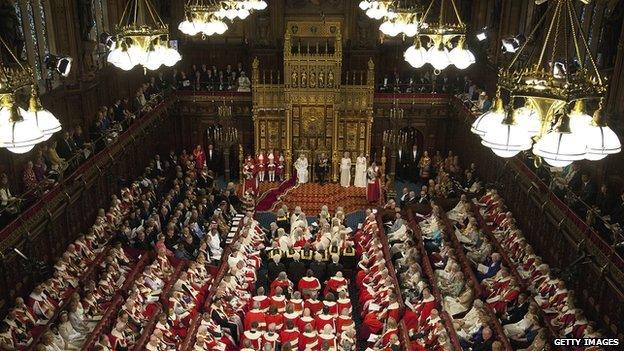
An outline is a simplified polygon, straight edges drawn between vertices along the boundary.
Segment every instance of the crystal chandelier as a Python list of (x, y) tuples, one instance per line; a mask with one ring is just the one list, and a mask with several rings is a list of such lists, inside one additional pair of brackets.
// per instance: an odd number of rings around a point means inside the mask
[[(597, 68), (578, 18), (573, 0), (550, 0), (549, 6), (526, 41), (518, 50), (510, 62), (499, 71), (497, 94), (492, 109), (483, 114), (474, 121), (471, 131), (482, 138), (482, 144), (490, 148), (500, 157), (511, 157), (523, 151), (532, 150), (537, 162), (544, 160), (551, 166), (562, 167), (580, 159), (597, 160), (621, 151), (621, 144), (616, 134), (607, 126), (603, 108), (607, 87)], [(596, 106), (592, 117), (586, 112), (588, 105)], [(545, 30), (543, 36), (536, 39), (535, 35), (542, 26)], [(509, 103), (504, 105), (502, 92), (508, 93)], [(532, 42), (537, 43), (533, 49), (527, 49), (527, 45)], [(581, 49), (586, 53), (585, 57), (581, 55)]]
[(108, 62), (124, 70), (130, 70), (139, 64), (150, 70), (156, 70), (162, 65), (170, 67), (182, 59), (177, 50), (170, 46), (168, 25), (164, 23), (149, 0), (130, 0), (126, 6), (114, 34), (115, 38), (107, 58)]
[(385, 16), (384, 21), (380, 26), (379, 29), (382, 33), (393, 37), (402, 34), (408, 37), (413, 37), (418, 33), (420, 17), (422, 14), (420, 6), (416, 3), (403, 0), (405, 1), (398, 1), (392, 5), (389, 13)]
[[(56, 132), (62, 129), (60, 123), (54, 115), (41, 106), (37, 84), (31, 67), (23, 65), (3, 39), (0, 36), (0, 42), (16, 63), (10, 67), (7, 62), (0, 62), (0, 146), (5, 148), (14, 153), (25, 153), (31, 150), (35, 145), (48, 139)], [(19, 91), (30, 87), (30, 97), (28, 110), (19, 107), (16, 100), (16, 96)]]
[[(418, 33), (414, 40), (414, 44), (407, 49), (404, 54), (404, 59), (414, 67), (418, 69), (429, 62), (437, 72), (441, 71), (450, 65), (454, 65), (459, 69), (465, 69), (475, 62), (475, 58), (472, 52), (466, 48), (466, 27), (461, 18), (455, 2), (455, 0), (432, 0), (427, 9), (422, 17)], [(451, 3), (455, 23), (448, 23), (446, 19), (446, 1)], [(439, 2), (439, 10), (437, 22), (432, 22), (433, 13), (432, 9), (435, 2)], [(426, 45), (423, 45), (423, 38)]]

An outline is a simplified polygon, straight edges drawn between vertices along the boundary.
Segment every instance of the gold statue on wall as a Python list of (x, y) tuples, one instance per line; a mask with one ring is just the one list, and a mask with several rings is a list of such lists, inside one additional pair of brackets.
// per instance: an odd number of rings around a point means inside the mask
[(318, 79), (318, 86), (319, 88), (323, 88), (324, 86), (324, 73), (322, 70), (319, 74)]
[(314, 71), (313, 70), (310, 74), (309, 87), (311, 88), (315, 88), (316, 86), (316, 75)]
[(293, 71), (291, 77), (291, 86), (293, 87), (297, 87), (298, 85), (298, 76), (296, 71)]
[(305, 69), (301, 74), (301, 80), (300, 87), (305, 88), (307, 87), (307, 75)]
[(334, 75), (332, 71), (330, 70), (328, 74), (327, 85), (328, 88), (332, 88), (334, 84)]

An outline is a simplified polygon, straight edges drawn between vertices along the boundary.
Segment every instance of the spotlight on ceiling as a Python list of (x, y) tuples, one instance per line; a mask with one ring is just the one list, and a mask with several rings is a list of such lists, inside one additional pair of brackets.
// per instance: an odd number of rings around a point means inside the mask
[(562, 62), (554, 62), (554, 64), (552, 64), (553, 77), (561, 79), (565, 77), (567, 73), (567, 69), (565, 64)]
[(483, 41), (487, 39), (487, 27), (484, 27), (476, 33), (476, 37), (479, 42)]
[(71, 70), (72, 63), (73, 59), (68, 56), (60, 56), (49, 54), (45, 58), (44, 63), (45, 61), (46, 67), (50, 70), (54, 70), (58, 72), (61, 76), (66, 77), (68, 76)]
[(102, 32), (100, 35), (100, 43), (104, 44), (108, 49), (112, 49), (115, 44), (116, 39), (115, 36), (114, 36), (107, 32)]
[(567, 62), (563, 60), (559, 60), (549, 65), (551, 66), (553, 75), (557, 78), (563, 78), (567, 75), (573, 75), (577, 73), (581, 68), (581, 66), (578, 61), (575, 59), (570, 62)]
[(521, 34), (519, 34), (515, 36), (502, 39), (502, 47), (504, 51), (505, 52), (514, 53), (523, 45), (526, 40), (525, 36)]

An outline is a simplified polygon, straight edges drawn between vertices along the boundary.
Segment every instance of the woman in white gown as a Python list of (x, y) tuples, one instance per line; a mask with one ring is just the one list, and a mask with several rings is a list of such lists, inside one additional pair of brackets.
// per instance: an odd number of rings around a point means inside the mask
[(305, 155), (301, 154), (294, 164), (295, 169), (296, 169), (298, 181), (299, 184), (307, 183), (308, 181), (308, 161)]
[(459, 295), (455, 296), (448, 295), (443, 298), (444, 306), (446, 311), (452, 316), (460, 314), (468, 310), (473, 302), (474, 296), (473, 285), (471, 280), (467, 280), (463, 290)]
[(340, 183), (342, 187), (349, 187), (351, 182), (351, 159), (348, 152), (345, 152), (342, 159), (341, 158), (340, 169)]
[(355, 173), (354, 186), (356, 187), (365, 188), (367, 185), (366, 171), (367, 169), (367, 159), (361, 152), (356, 160)]
[(79, 332), (73, 327), (71, 322), (70, 322), (68, 313), (65, 311), (60, 314), (60, 322), (58, 327), (59, 333), (65, 343), (66, 349), (69, 350), (79, 349), (83, 343), (86, 338), (86, 334)]
[(539, 312), (538, 308), (540, 308), (535, 304), (530, 304), (528, 311), (523, 318), (519, 321), (515, 323), (506, 325), (503, 326), (504, 331), (508, 338), (517, 341), (526, 341), (526, 334), (527, 330), (533, 329), (539, 327)]

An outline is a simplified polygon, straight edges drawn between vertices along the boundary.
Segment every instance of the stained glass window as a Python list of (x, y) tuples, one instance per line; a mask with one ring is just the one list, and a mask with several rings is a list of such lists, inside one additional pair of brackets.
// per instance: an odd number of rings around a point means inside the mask
[(39, 32), (41, 39), (41, 47), (45, 55), (50, 53), (48, 40), (47, 35), (47, 27), (46, 14), (44, 6), (41, 0), (37, 0), (38, 17), (41, 23)]
[[(18, 23), (18, 30), (22, 38), (24, 38), (23, 26), (22, 13), (21, 8), (18, 1), (17, 0), (14, 4), (16, 16)], [(23, 60), (27, 60), (28, 59), (26, 46), (23, 46), (22, 52), (18, 53), (20, 58)]]
[[(91, 33), (92, 36), (96, 36), (93, 39), (99, 42), (99, 38), (102, 32), (107, 32), (108, 27), (107, 20), (107, 6), (105, 0), (95, 0), (94, 5), (94, 11), (95, 25)], [(103, 66), (106, 55), (105, 54), (105, 50), (98, 46), (98, 50), (95, 50), (93, 59), (97, 62), (99, 67)]]
[(32, 54), (32, 61), (31, 63), (33, 66), (37, 80), (42, 78), (41, 69), (41, 60), (39, 52), (39, 48), (37, 28), (36, 29), (33, 7), (31, 2), (26, 2), (28, 27), (32, 48), (31, 56)]
[(47, 19), (47, 11), (44, 0), (17, 0), (14, 4), (20, 32), (24, 40), (24, 49), (21, 54), (21, 58), (28, 61), (33, 68), (36, 79), (48, 78), (48, 74), (45, 68), (44, 60), (46, 55), (50, 53), (50, 44), (48, 36)]

